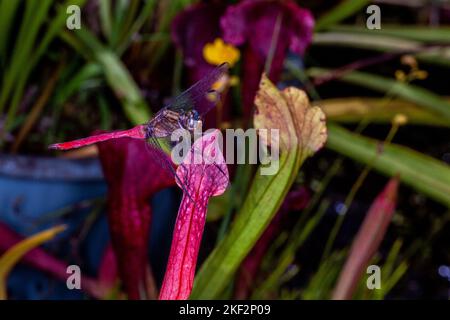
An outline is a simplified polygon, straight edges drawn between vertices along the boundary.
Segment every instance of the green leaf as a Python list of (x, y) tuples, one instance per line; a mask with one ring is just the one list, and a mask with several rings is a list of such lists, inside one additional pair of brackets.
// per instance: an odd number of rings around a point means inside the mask
[[(47, 15), (48, 10), (51, 4), (50, 0), (45, 0), (41, 2), (31, 1), (25, 2), (25, 9), (19, 31), (11, 57), (12, 57), (8, 63), (8, 67), (3, 76), (2, 90), (0, 94), (0, 113), (1, 113), (6, 103), (8, 98), (15, 86), (19, 82), (17, 78), (26, 78), (28, 75), (23, 73), (23, 67), (28, 65), (29, 60), (33, 51), (33, 47), (38, 33)], [(14, 105), (9, 109), (15, 109)]]
[(303, 300), (308, 300), (329, 299), (331, 294), (332, 289), (336, 281), (345, 258), (346, 251), (335, 251), (319, 265), (317, 272), (311, 277), (307, 286), (304, 290), (302, 296)]
[(450, 27), (437, 27), (410, 25), (391, 25), (383, 24), (382, 28), (378, 30), (370, 30), (364, 27), (343, 25), (337, 25), (330, 28), (331, 31), (358, 33), (366, 36), (375, 34), (398, 38), (406, 39), (428, 43), (437, 43), (446, 44), (450, 43)]
[(328, 32), (322, 32), (314, 34), (313, 45), (340, 46), (338, 47), (347, 46), (357, 48), (367, 49), (379, 51), (413, 51), (419, 49), (422, 43), (417, 41), (392, 37), (376, 34), (364, 34), (336, 31), (332, 31)]
[(112, 34), (112, 17), (111, 4), (111, 0), (99, 0), (99, 14), (102, 31), (105, 36), (108, 40), (110, 42), (111, 40)]
[(134, 19), (135, 15), (138, 10), (140, 3), (139, 1), (133, 1), (131, 2), (119, 0), (116, 4), (116, 10), (118, 13), (118, 18), (115, 24), (115, 27), (113, 33), (113, 37), (117, 38), (113, 44), (113, 48), (116, 48), (117, 44), (121, 43), (122, 36), (127, 32), (130, 27), (130, 25)]
[[(447, 121), (450, 121), (450, 102), (437, 95), (430, 91), (418, 86), (401, 82), (388, 78), (368, 73), (357, 71), (353, 71), (340, 76), (339, 80), (356, 85), (362, 86), (384, 93), (390, 93), (391, 95), (399, 97), (416, 104), (425, 107), (429, 110), (440, 116)], [(312, 68), (306, 71), (311, 76), (321, 76), (329, 72), (329, 69), (316, 68)]]
[(230, 231), (214, 250), (203, 265), (197, 276), (191, 296), (192, 299), (212, 299), (218, 296), (230, 281), (237, 268), (256, 242), (280, 206), (283, 199), (287, 193), (293, 181), (293, 176), (292, 172), (297, 172), (299, 168), (300, 164), (298, 160), (298, 152), (292, 152), (288, 154), (281, 154), (279, 162), (280, 168), (278, 174), (271, 176), (262, 176), (260, 170), (257, 172), (247, 198), (244, 204), (232, 226)]
[(103, 95), (99, 95), (97, 100), (99, 105), (100, 111), (101, 124), (100, 127), (103, 130), (111, 130), (111, 122), (112, 124), (111, 117), (109, 107), (106, 99)]
[[(407, 267), (406, 261), (401, 261), (397, 267), (395, 262), (398, 260), (402, 244), (401, 240), (397, 239), (392, 246), (390, 250), (383, 266), (382, 267), (382, 279), (385, 279), (384, 286), (382, 286), (381, 290), (377, 290), (371, 294), (378, 299), (382, 299), (388, 294), (390, 290), (398, 281), (402, 275), (398, 276), (398, 272), (403, 269), (406, 271)], [(393, 284), (389, 286), (387, 284)]]
[(7, 297), (6, 286), (7, 278), (13, 267), (19, 262), (21, 258), (31, 250), (35, 248), (43, 243), (52, 239), (61, 232), (65, 230), (65, 226), (57, 226), (38, 233), (23, 240), (12, 247), (3, 254), (0, 258), (0, 300), (5, 300)]
[(151, 114), (147, 105), (143, 98), (137, 85), (122, 62), (118, 58), (115, 54), (106, 50), (101, 52), (97, 52), (96, 54), (98, 61), (103, 67), (108, 83), (115, 92), (117, 97), (121, 100), (124, 111), (129, 120), (134, 124), (139, 124), (147, 122), (150, 118)]
[(294, 180), (301, 165), (308, 156), (310, 156), (322, 146), (326, 139), (326, 129), (323, 119), (324, 115), (318, 107), (310, 107), (305, 93), (297, 88), (287, 88), (281, 92), (263, 75), (255, 101), (258, 111), (254, 119), (256, 129), (268, 128), (279, 129), (280, 156), (278, 161), (279, 169), (275, 175), (263, 175), (264, 168), (260, 166), (254, 178), (246, 199), (229, 232), (214, 250), (203, 265), (198, 275), (191, 295), (191, 299), (208, 299), (217, 298), (230, 282), (236, 270), (263, 232), (281, 205)]
[(398, 178), (395, 177), (390, 179), (382, 191), (374, 200), (365, 216), (364, 220), (352, 242), (351, 248), (332, 295), (332, 300), (347, 300), (353, 297), (358, 286), (358, 283), (365, 273), (367, 267), (374, 256), (383, 240), (394, 213), (397, 200), (398, 188)]
[(108, 83), (115, 93), (118, 98), (121, 102), (125, 113), (129, 120), (134, 124), (140, 124), (148, 121), (151, 115), (150, 111), (142, 96), (138, 87), (126, 67), (115, 53), (105, 47), (88, 31), (84, 29), (80, 29), (75, 32), (76, 36), (80, 40), (82, 44), (90, 50), (90, 54), (101, 67)]
[(150, 18), (154, 10), (155, 5), (156, 1), (152, 0), (148, 0), (140, 11), (136, 18), (130, 24), (128, 28), (124, 29), (122, 38), (121, 39), (120, 44), (118, 48), (118, 52), (121, 53), (125, 51), (125, 50), (130, 44), (133, 39), (133, 35), (143, 26), (145, 21)]
[(327, 143), (328, 148), (363, 163), (373, 163), (374, 168), (385, 175), (392, 176), (399, 174), (401, 181), (420, 192), (445, 205), (450, 208), (450, 170), (449, 166), (435, 159), (415, 151), (406, 147), (393, 144), (383, 144), (379, 141), (354, 134), (347, 130), (335, 124), (329, 124), (328, 129), (329, 135)]
[(326, 14), (318, 19), (315, 27), (316, 31), (327, 28), (353, 15), (369, 4), (371, 2), (368, 0), (347, 0), (343, 1), (330, 11)]
[[(170, 27), (174, 17), (179, 12), (184, 8), (194, 3), (198, 2), (198, 0), (162, 0), (158, 1), (158, 5), (155, 16), (157, 17), (155, 24), (154, 32), (158, 34), (170, 33)], [(170, 38), (164, 38), (159, 41), (155, 41), (149, 44), (149, 50), (151, 58), (149, 62), (149, 70), (153, 70), (164, 56), (170, 44)]]
[(16, 13), (18, 7), (22, 2), (17, 0), (15, 1), (1, 1), (0, 4), (0, 65), (4, 63), (6, 58), (6, 50), (10, 35), (10, 31), (13, 24)]
[(315, 215), (314, 215), (305, 223), (300, 219), (293, 228), (291, 232), (285, 248), (276, 256), (280, 257), (271, 265), (272, 271), (267, 277), (263, 283), (255, 289), (252, 298), (257, 299), (264, 299), (269, 298), (271, 293), (277, 290), (282, 283), (280, 281), (288, 268), (294, 262), (296, 253), (319, 223), (329, 206), (329, 200), (325, 200), (321, 202), (320, 207)]
[(320, 100), (318, 103), (326, 115), (328, 120), (345, 123), (357, 123), (363, 120), (367, 120), (373, 123), (390, 123), (397, 114), (402, 114), (406, 116), (409, 123), (423, 125), (443, 126), (448, 127), (450, 123), (444, 120), (436, 114), (413, 103), (407, 101), (396, 99), (392, 100), (384, 98), (348, 97), (344, 98), (337, 98)]
[[(86, 0), (68, 0), (58, 7), (56, 15), (51, 19), (42, 36), (38, 41), (37, 33), (41, 28), (47, 18), (51, 2), (27, 1), (27, 5), (19, 33), (14, 49), (11, 60), (5, 73), (0, 94), (0, 113), (10, 98), (9, 109), (5, 126), (8, 130), (12, 128), (18, 105), (22, 97), (23, 92), (31, 72), (46, 51), (49, 45), (65, 24), (67, 16), (66, 9), (69, 4), (73, 4), (82, 6)], [(38, 8), (32, 7), (33, 4), (38, 5)], [(37, 32), (29, 32), (30, 28)]]
[(316, 33), (313, 40), (313, 45), (318, 46), (333, 46), (359, 48), (384, 52), (409, 52), (422, 62), (449, 67), (450, 65), (450, 48), (441, 46), (429, 47), (425, 47), (423, 42), (414, 39), (402, 38), (375, 33), (371, 33), (346, 32), (336, 31)]
[(71, 69), (66, 75), (66, 81), (63, 81), (57, 89), (54, 96), (54, 103), (57, 107), (61, 105), (74, 94), (82, 89), (87, 89), (82, 86), (84, 86), (94, 79), (102, 75), (102, 70), (99, 64), (93, 63), (87, 63), (74, 73)]

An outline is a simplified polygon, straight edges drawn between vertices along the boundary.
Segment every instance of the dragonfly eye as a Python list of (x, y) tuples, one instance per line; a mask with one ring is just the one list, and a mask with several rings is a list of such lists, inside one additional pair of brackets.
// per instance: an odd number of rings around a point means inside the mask
[(189, 130), (193, 130), (197, 127), (198, 121), (197, 119), (191, 117), (191, 118), (188, 119), (187, 124), (187, 129)]
[(185, 115), (184, 120), (184, 127), (187, 129), (192, 131), (198, 127), (199, 123), (201, 123), (200, 118), (200, 117), (197, 111), (193, 110), (190, 111)]
[(199, 113), (195, 110), (191, 110), (190, 113), (190, 117), (195, 120), (197, 121), (200, 120), (200, 116)]
[(188, 129), (192, 130), (193, 129), (195, 124), (195, 120), (191, 118), (188, 120), (188, 121), (187, 125)]

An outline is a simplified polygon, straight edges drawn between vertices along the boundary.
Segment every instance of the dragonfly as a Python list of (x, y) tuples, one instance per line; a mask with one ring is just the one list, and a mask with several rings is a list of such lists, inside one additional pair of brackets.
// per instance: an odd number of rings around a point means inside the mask
[(169, 138), (175, 130), (180, 129), (188, 130), (191, 134), (196, 129), (201, 127), (204, 116), (213, 108), (220, 99), (220, 91), (214, 88), (215, 84), (223, 78), (228, 72), (229, 67), (227, 63), (223, 63), (217, 67), (208, 74), (185, 91), (173, 99), (171, 103), (161, 108), (147, 123), (138, 125), (130, 129), (113, 131), (66, 142), (52, 144), (48, 148), (59, 150), (68, 150), (82, 147), (113, 139), (125, 137), (145, 140), (154, 148), (148, 148), (155, 156), (157, 162), (165, 169), (170, 171), (182, 188), (185, 193), (192, 199), (186, 187), (182, 185), (181, 180), (176, 174), (172, 164), (168, 162), (167, 157), (159, 141)]

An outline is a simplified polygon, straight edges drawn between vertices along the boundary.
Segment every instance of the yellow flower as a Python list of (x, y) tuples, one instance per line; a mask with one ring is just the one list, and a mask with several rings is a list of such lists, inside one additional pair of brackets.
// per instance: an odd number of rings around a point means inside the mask
[(401, 58), (401, 63), (408, 66), (413, 69), (418, 68), (418, 64), (416, 58), (414, 56), (410, 55), (403, 55)]
[(395, 73), (395, 77), (397, 80), (401, 82), (405, 82), (405, 81), (407, 77), (405, 73), (401, 70), (396, 70)]
[(400, 126), (405, 125), (408, 121), (408, 119), (406, 115), (399, 113), (401, 114), (396, 114), (393, 119), (393, 124)]
[(413, 56), (409, 55), (405, 55), (401, 57), (401, 63), (410, 67), (408, 74), (406, 74), (402, 70), (398, 70), (395, 72), (395, 76), (398, 81), (403, 82), (410, 82), (416, 80), (423, 80), (427, 78), (428, 76), (428, 72), (424, 70), (419, 69), (419, 66), (416, 59)]
[(228, 62), (231, 68), (240, 58), (240, 53), (238, 49), (232, 45), (226, 43), (220, 38), (216, 38), (213, 43), (208, 43), (204, 46), (203, 51), (203, 56), (206, 61), (211, 64), (215, 65), (219, 65), (225, 62)]
[(423, 80), (427, 78), (428, 76), (428, 72), (424, 70), (419, 70), (420, 69), (416, 70), (413, 70), (412, 75), (415, 79)]

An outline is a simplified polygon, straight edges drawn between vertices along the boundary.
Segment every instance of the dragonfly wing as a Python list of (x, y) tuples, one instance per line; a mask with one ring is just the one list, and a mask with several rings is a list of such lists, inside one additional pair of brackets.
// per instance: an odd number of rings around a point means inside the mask
[(171, 161), (169, 156), (164, 152), (159, 141), (154, 137), (148, 137), (147, 141), (149, 145), (148, 149), (152, 156), (158, 164), (162, 169), (168, 172), (172, 175), (175, 175), (175, 170), (174, 166)]
[(212, 88), (215, 82), (219, 80), (222, 76), (228, 72), (228, 63), (223, 63), (212, 71), (206, 76), (178, 96), (174, 98), (173, 102), (166, 106), (167, 109), (177, 111), (195, 109), (200, 115), (204, 115), (212, 108), (213, 108), (220, 97), (220, 93)]
[[(178, 176), (172, 163), (169, 156), (164, 152), (160, 143), (159, 140), (154, 137), (149, 137), (148, 142), (152, 147), (151, 149), (155, 151), (154, 154), (156, 156), (156, 160), (162, 168), (162, 169), (167, 171), (174, 176), (175, 180), (192, 202), (194, 202), (193, 198), (189, 192), (187, 188), (183, 183), (179, 176)], [(184, 164), (180, 164), (180, 166), (184, 166)], [(184, 170), (185, 172), (188, 170)]]

